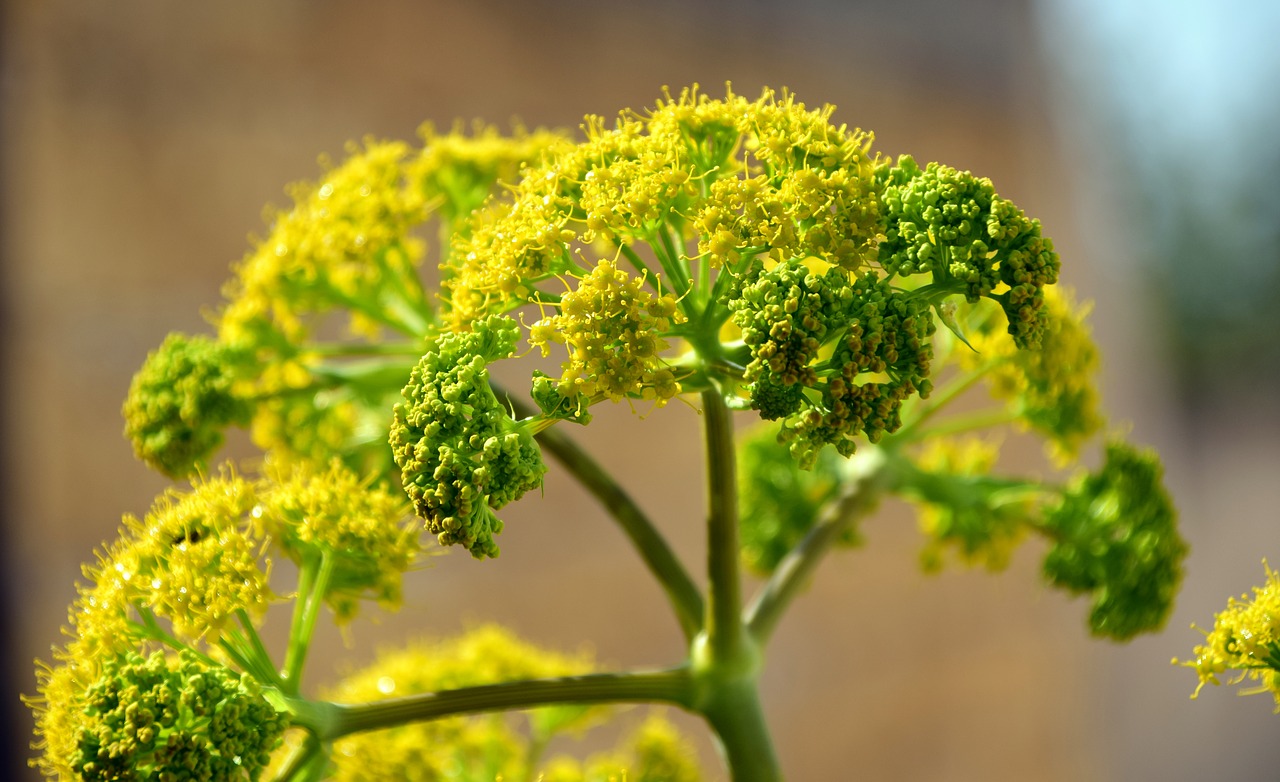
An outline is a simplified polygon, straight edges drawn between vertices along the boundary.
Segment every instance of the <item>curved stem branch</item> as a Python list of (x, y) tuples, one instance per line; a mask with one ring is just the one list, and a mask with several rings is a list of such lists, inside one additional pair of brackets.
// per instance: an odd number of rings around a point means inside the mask
[[(641, 508), (609, 474), (572, 439), (553, 427), (537, 433), (537, 439), (575, 479), (598, 500), (623, 531), (666, 593), (686, 640), (691, 641), (701, 629), (704, 607), (702, 594), (663, 536)], [(517, 418), (527, 418), (536, 414), (529, 406), (492, 384), (496, 393), (506, 398)]]
[(781, 561), (770, 578), (753, 600), (745, 614), (747, 629), (752, 638), (762, 646), (766, 643), (789, 604), (807, 583), (811, 574), (836, 540), (859, 518), (867, 513), (875, 504), (887, 481), (887, 459), (879, 449), (865, 448), (850, 461), (853, 475), (836, 498), (826, 505), (813, 528)]
[(657, 579), (667, 595), (686, 640), (691, 640), (701, 629), (704, 604), (701, 592), (662, 535), (636, 503), (591, 456), (562, 432), (555, 428), (538, 433), (537, 439), (606, 509), (629, 539), (650, 571)]
[(328, 742), (349, 734), (413, 722), (459, 715), (520, 709), (562, 704), (637, 703), (668, 703), (688, 709), (692, 699), (692, 679), (684, 667), (662, 671), (613, 673), (508, 682), (470, 687), (435, 693), (426, 693), (361, 705), (346, 705), (318, 702), (296, 703), (296, 723), (312, 730), (321, 741)]

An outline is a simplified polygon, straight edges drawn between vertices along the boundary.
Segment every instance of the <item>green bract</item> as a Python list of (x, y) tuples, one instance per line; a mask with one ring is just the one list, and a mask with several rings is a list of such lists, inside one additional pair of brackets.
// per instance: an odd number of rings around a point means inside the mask
[(460, 544), (478, 558), (497, 556), (498, 548), (493, 537), (501, 531), (502, 523), (492, 512), (541, 484), (545, 467), (530, 431), (513, 421), (489, 384), (487, 364), (513, 355), (519, 332), (515, 321), (498, 315), (475, 322), (469, 332), (441, 333), (413, 371), (403, 391), (404, 401), (395, 405), (390, 440), (396, 463), (401, 470), (404, 488), (416, 510), (442, 545)]

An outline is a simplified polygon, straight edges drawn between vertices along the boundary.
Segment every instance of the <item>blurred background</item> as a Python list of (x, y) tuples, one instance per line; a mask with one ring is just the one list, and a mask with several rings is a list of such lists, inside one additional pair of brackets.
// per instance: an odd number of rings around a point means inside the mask
[[(316, 175), (318, 154), (341, 155), (344, 142), (367, 135), (410, 139), (424, 119), (446, 127), (458, 118), (576, 128), (583, 114), (651, 106), (663, 87), (700, 83), (714, 96), (728, 79), (740, 95), (787, 85), (810, 105), (836, 104), (836, 120), (875, 131), (880, 152), (937, 160), (993, 178), (998, 190), (1040, 220), (1062, 254), (1065, 282), (1096, 303), (1092, 323), (1104, 353), (1103, 396), (1113, 421), (1131, 423), (1131, 439), (1160, 449), (1192, 550), (1181, 600), (1165, 632), (1122, 647), (1086, 638), (1083, 606), (1041, 586), (1036, 546), (1029, 546), (1003, 575), (953, 571), (927, 578), (917, 569), (918, 538), (910, 512), (892, 504), (865, 527), (867, 547), (835, 554), (781, 628), (768, 662), (764, 700), (790, 780), (1252, 780), (1273, 778), (1280, 759), (1280, 720), (1267, 697), (1236, 699), (1226, 687), (1189, 699), (1196, 677), (1168, 660), (1186, 656), (1227, 598), (1263, 581), (1262, 557), (1280, 560), (1280, 339), (1280, 59), (1273, 44), (1280, 6), (1263, 1), (924, 0), (678, 2), (443, 0), (415, 3), (291, 0), (181, 4), (151, 1), (8, 0), (0, 24), (0, 337), (3, 463), (0, 472), (0, 632), (4, 653), (0, 779), (28, 780), (30, 717), (16, 698), (35, 689), (31, 661), (57, 642), (82, 564), (128, 512), (142, 514), (165, 482), (133, 459), (118, 412), (133, 372), (170, 329), (197, 333), (267, 203), (285, 204), (284, 184)], [(327, 652), (310, 668), (314, 682), (408, 634), (448, 635), (475, 621), (500, 620), (541, 644), (593, 649), (610, 665), (663, 665), (681, 658), (680, 633), (637, 559), (588, 497), (554, 471), (542, 498), (530, 496), (511, 509), (498, 563), (442, 556), (414, 576), (403, 615), (321, 638)], [(576, 435), (638, 495), (693, 568), (701, 561), (700, 445), (690, 434), (693, 413), (677, 403), (641, 424), (621, 406)], [(686, 719), (710, 764), (715, 757), (702, 727)]]

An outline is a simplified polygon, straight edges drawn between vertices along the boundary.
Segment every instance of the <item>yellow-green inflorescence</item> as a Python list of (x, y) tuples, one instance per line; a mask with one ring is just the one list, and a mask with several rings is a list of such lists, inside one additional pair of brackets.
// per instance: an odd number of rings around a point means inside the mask
[(510, 136), (479, 124), (469, 133), (458, 127), (446, 134), (424, 126), (422, 147), (372, 140), (348, 146), (346, 159), (335, 165), (327, 163), (320, 179), (291, 186), (292, 207), (268, 211), (269, 230), (234, 268), (215, 319), (216, 336), (173, 335), (151, 355), (135, 379), (125, 405), (126, 433), (142, 460), (174, 478), (185, 478), (207, 466), (229, 426), (251, 426), (255, 442), (279, 462), (304, 463), (321, 470), (335, 454), (353, 468), (395, 479), (386, 438), (389, 411), (435, 324), (434, 297), (424, 285), (419, 269), (429, 242), (418, 233), (433, 220), (442, 235), (451, 236), (466, 227), (466, 216), (499, 185), (517, 179), (522, 166), (569, 142), (559, 133), (518, 129)]
[(1042, 524), (1053, 544), (1045, 558), (1043, 568), (1049, 583), (1075, 593), (1088, 593), (1092, 600), (1089, 624), (1095, 634), (1121, 639), (1161, 628), (1167, 618), (1182, 575), (1181, 564), (1187, 548), (1176, 527), (1176, 511), (1162, 481), (1163, 471), (1156, 454), (1114, 440), (1106, 446), (1105, 461), (1097, 471), (1081, 476), (1069, 486), (1058, 501), (1047, 506)]
[[(741, 549), (743, 562), (755, 573), (765, 575), (772, 573), (784, 556), (795, 547), (814, 525), (823, 509), (839, 492), (845, 479), (843, 467), (847, 462), (832, 449), (822, 449), (810, 469), (800, 470), (786, 449), (778, 447), (776, 426), (763, 425), (747, 433), (738, 445), (738, 456)], [(851, 528), (842, 534), (839, 542), (846, 546), (857, 545), (861, 539), (856, 529)]]
[[(1043, 572), (1051, 584), (1092, 597), (1092, 630), (1118, 639), (1158, 627), (1168, 614), (1185, 550), (1155, 456), (1113, 441), (1100, 468), (1061, 486), (1035, 476), (1001, 477), (995, 427), (1018, 424), (1045, 440), (1059, 468), (1075, 460), (1105, 427), (1094, 386), (1098, 360), (1080, 305), (1056, 289), (1060, 260), (1038, 224), (971, 172), (873, 153), (870, 134), (833, 122), (834, 107), (808, 108), (788, 92), (712, 97), (692, 88), (609, 122), (590, 115), (581, 142), (549, 131), (423, 130), (423, 147), (367, 139), (314, 182), (291, 188), (292, 207), (268, 213), (269, 229), (235, 268), (211, 336), (172, 336), (146, 360), (125, 401), (126, 432), (142, 460), (172, 477), (196, 476), (190, 491), (172, 491), (142, 520), (127, 518), (119, 540), (103, 548), (72, 610), (70, 643), (42, 675), (37, 710), (46, 772), (73, 780), (87, 773), (86, 698), (142, 671), (211, 670), (229, 693), (241, 675), (292, 703), (318, 609), (325, 604), (345, 623), (364, 599), (397, 605), (404, 571), (419, 558), (421, 528), (481, 559), (498, 555), (499, 509), (543, 483), (539, 435), (607, 502), (666, 586), (698, 617), (701, 596), (626, 496), (547, 427), (592, 420), (591, 407), (607, 400), (652, 409), (690, 393), (717, 409), (751, 409), (767, 422), (739, 451), (742, 556), (770, 581), (761, 626), (794, 590), (781, 563), (790, 554), (798, 575), (829, 542), (857, 543), (856, 519), (885, 491), (903, 495), (920, 505), (929, 568), (953, 553), (965, 562), (1003, 568), (1017, 543), (1032, 534), (1049, 541)], [(350, 738), (346, 778), (436, 778), (527, 777), (534, 769), (527, 742), (500, 719), (478, 718), (400, 729), (410, 771), (385, 769), (360, 739)], [(490, 671), (520, 644), (488, 630), (452, 646), (384, 658), (381, 673), (356, 678), (348, 697), (362, 698), (573, 671), (533, 648), (507, 673)], [(255, 633), (270, 602), (272, 563), (282, 556), (299, 568), (293, 628), (283, 667), (274, 664)], [(633, 748), (630, 779), (694, 780), (687, 753), (659, 722)], [(208, 478), (208, 466), (230, 426), (247, 426), (267, 456), (261, 479), (224, 471)], [(545, 780), (584, 782), (623, 774), (615, 758), (545, 764)], [(529, 385), (503, 389), (492, 381), (491, 366), (540, 353)], [(1196, 668), (1209, 677), (1235, 666), (1211, 637)], [(431, 291), (420, 268), (429, 251), (438, 253), (440, 291)], [(984, 383), (996, 406), (949, 405)], [(240, 759), (243, 777), (258, 774), (260, 750)], [(115, 747), (112, 727), (96, 742)], [(867, 460), (847, 460), (869, 442)]]
[(1242, 692), (1246, 694), (1270, 693), (1275, 700), (1280, 714), (1280, 575), (1264, 562), (1266, 580), (1262, 586), (1254, 587), (1252, 596), (1245, 594), (1228, 600), (1226, 609), (1216, 615), (1213, 628), (1205, 634), (1204, 642), (1194, 648), (1195, 658), (1184, 662), (1172, 661), (1192, 668), (1198, 674), (1199, 682), (1192, 697), (1196, 697), (1205, 684), (1220, 685), (1225, 677), (1232, 684), (1250, 680), (1255, 681), (1258, 686)]
[(223, 430), (229, 426), (247, 424), (253, 412), (250, 404), (236, 394), (236, 369), (240, 361), (231, 349), (207, 337), (174, 333), (168, 336), (159, 348), (150, 354), (132, 382), (123, 410), (126, 437), (133, 443), (137, 456), (153, 468), (173, 478), (183, 478), (206, 466), (209, 458), (223, 442)]
[(269, 605), (283, 599), (270, 585), (274, 562), (281, 554), (298, 562), (303, 573), (325, 570), (326, 579), (310, 578), (312, 593), (295, 596), (300, 605), (329, 603), (340, 622), (352, 617), (358, 599), (373, 599), (392, 607), (399, 602), (401, 574), (414, 562), (419, 547), (415, 525), (406, 525), (407, 502), (357, 478), (337, 461), (316, 475), (299, 469), (256, 480), (225, 470), (213, 477), (196, 479), (189, 490), (169, 490), (142, 519), (126, 515), (118, 539), (100, 549), (97, 563), (83, 569), (87, 579), (69, 613), (68, 645), (55, 651), (55, 665), (42, 668), (35, 707), (42, 770), (58, 779), (256, 779), (287, 720), (262, 700), (261, 689), (285, 684), (256, 633)]
[(415, 509), (443, 545), (460, 544), (478, 558), (497, 556), (498, 549), (493, 537), (502, 530), (502, 523), (492, 512), (541, 484), (545, 468), (530, 428), (514, 421), (489, 384), (488, 364), (513, 355), (518, 337), (518, 323), (504, 316), (490, 316), (473, 324), (473, 331), (440, 334), (412, 373), (403, 391), (404, 400), (396, 405), (389, 439), (408, 495)]

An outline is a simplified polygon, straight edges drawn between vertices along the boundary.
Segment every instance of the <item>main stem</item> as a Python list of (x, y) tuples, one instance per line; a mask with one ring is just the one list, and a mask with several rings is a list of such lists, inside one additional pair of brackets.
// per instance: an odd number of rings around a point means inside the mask
[(725, 663), (738, 660), (744, 653), (745, 634), (741, 619), (741, 582), (739, 570), (738, 514), (737, 503), (736, 468), (731, 415), (718, 388), (713, 387), (702, 392), (708, 484), (708, 603), (706, 615), (707, 650), (714, 661)]
[(761, 662), (758, 647), (747, 633), (742, 616), (736, 468), (731, 415), (718, 388), (711, 388), (702, 393), (708, 480), (708, 593), (705, 630), (692, 646), (691, 660), (698, 691), (694, 709), (705, 717), (720, 742), (733, 782), (779, 782), (781, 775), (760, 704), (757, 683)]

